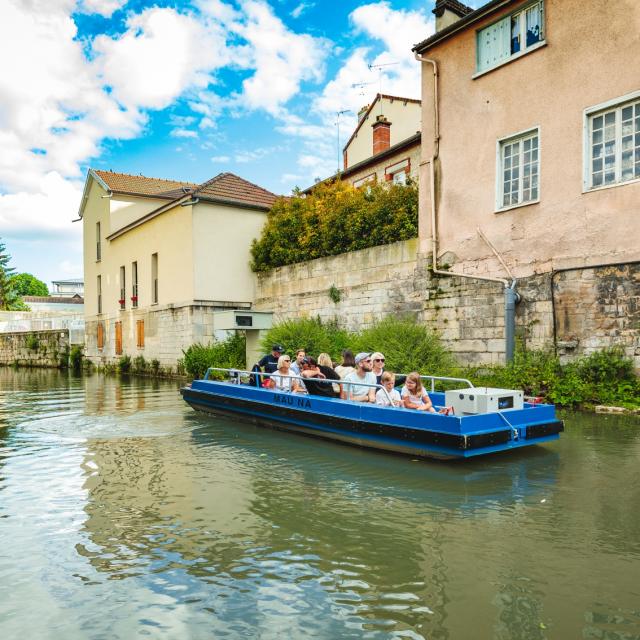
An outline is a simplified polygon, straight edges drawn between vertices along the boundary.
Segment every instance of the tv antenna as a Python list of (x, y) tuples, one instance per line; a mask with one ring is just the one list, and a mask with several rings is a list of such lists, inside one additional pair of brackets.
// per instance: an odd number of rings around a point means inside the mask
[(336, 174), (340, 173), (341, 160), (340, 137), (340, 119), (342, 115), (352, 112), (347, 109), (343, 109), (336, 112), (336, 119), (335, 123), (337, 131), (337, 155), (338, 161)]
[(390, 63), (370, 64), (367, 65), (370, 71), (377, 70), (378, 72), (379, 87), (380, 103), (380, 112), (382, 115), (382, 88), (383, 68), (400, 64), (399, 62), (388, 62)]
[(350, 86), (353, 88), (359, 88), (360, 90), (360, 94), (363, 98), (365, 96), (365, 92), (364, 87), (369, 85), (376, 84), (376, 83), (377, 82), (374, 81), (370, 82), (365, 82), (355, 83)]

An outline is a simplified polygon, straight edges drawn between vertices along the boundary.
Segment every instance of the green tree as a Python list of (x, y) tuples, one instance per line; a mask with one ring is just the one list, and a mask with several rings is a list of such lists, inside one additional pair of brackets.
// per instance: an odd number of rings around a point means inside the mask
[(17, 293), (21, 296), (29, 295), (30, 296), (48, 296), (49, 292), (46, 284), (31, 274), (27, 273), (20, 273), (15, 275), (11, 278), (13, 286)]
[(6, 250), (4, 243), (0, 241), (0, 310), (20, 310), (25, 308), (24, 304), (16, 290), (12, 282), (15, 269), (9, 266), (11, 257)]

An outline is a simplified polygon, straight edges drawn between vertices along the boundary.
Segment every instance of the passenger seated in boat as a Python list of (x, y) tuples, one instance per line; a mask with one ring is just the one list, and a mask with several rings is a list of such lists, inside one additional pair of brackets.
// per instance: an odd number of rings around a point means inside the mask
[[(330, 355), (326, 353), (319, 353), (317, 361), (321, 371), (327, 376), (325, 377), (335, 380), (340, 378), (339, 373), (338, 375), (334, 368), (333, 362)], [(332, 386), (335, 396), (339, 396), (341, 391), (341, 385), (334, 383), (333, 382)], [(323, 367), (328, 367), (331, 371), (328, 375), (324, 372)], [(337, 375), (337, 377), (332, 377), (331, 372)]]
[(372, 363), (370, 354), (362, 352), (357, 354), (354, 359), (356, 366), (356, 370), (348, 375), (344, 379), (345, 383), (350, 382), (356, 384), (345, 384), (343, 394), (344, 398), (352, 401), (375, 403), (375, 390), (376, 380), (375, 376), (372, 372)]
[(341, 364), (335, 367), (336, 374), (337, 373), (343, 381), (347, 375), (355, 371), (355, 361), (353, 352), (349, 349), (345, 349), (342, 353), (343, 360)]
[(289, 355), (282, 355), (278, 360), (276, 373), (275, 373), (269, 377), (268, 387), (277, 391), (284, 392), (295, 392), (299, 390), (298, 380), (292, 376), (290, 371), (291, 359)]
[(339, 380), (339, 376), (329, 367), (317, 364), (314, 358), (307, 356), (303, 361), (303, 369), (301, 374), (304, 380), (304, 384), (309, 394), (327, 397), (335, 397), (333, 386), (330, 380)]
[(436, 412), (428, 395), (422, 384), (420, 376), (418, 372), (412, 372), (406, 377), (405, 385), (402, 390), (401, 395), (404, 408), (413, 409), (434, 413)]
[[(391, 406), (400, 407), (403, 403), (399, 391), (394, 388), (395, 384), (395, 373), (384, 371), (381, 376), (381, 383), (385, 390), (381, 389), (377, 390), (376, 395), (376, 405), (383, 406)], [(390, 404), (389, 398), (392, 400)]]
[(291, 372), (295, 375), (300, 376), (302, 371), (302, 363), (306, 355), (306, 351), (303, 349), (297, 349), (295, 353), (295, 359), (291, 365)]
[(279, 368), (279, 360), (285, 348), (278, 344), (274, 344), (272, 347), (272, 352), (262, 357), (257, 364), (266, 373), (273, 373)]
[[(372, 361), (372, 371), (376, 377), (376, 383), (380, 385), (382, 376), (385, 370), (385, 356), (380, 352), (375, 352), (371, 355)], [(402, 375), (398, 375), (396, 378), (396, 385), (402, 385), (405, 381), (407, 376)]]

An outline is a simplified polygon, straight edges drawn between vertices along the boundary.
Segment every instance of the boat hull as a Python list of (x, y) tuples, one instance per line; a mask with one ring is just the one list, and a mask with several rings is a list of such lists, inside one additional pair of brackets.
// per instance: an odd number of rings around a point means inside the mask
[[(563, 428), (563, 421), (556, 420), (553, 407), (546, 405), (528, 406), (525, 410), (504, 412), (511, 419), (504, 419), (494, 414), (461, 417), (440, 415), (401, 409), (392, 409), (322, 397), (279, 393), (258, 388), (206, 380), (201, 380), (181, 389), (184, 400), (196, 411), (214, 415), (241, 416), (252, 423), (295, 433), (322, 438), (352, 445), (418, 457), (449, 459), (471, 457), (528, 446), (556, 439)], [(436, 404), (443, 394), (431, 394)]]

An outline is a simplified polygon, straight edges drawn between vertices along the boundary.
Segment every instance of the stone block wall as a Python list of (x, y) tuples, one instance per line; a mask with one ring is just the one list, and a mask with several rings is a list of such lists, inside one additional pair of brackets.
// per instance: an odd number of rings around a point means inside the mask
[(43, 331), (0, 333), (0, 365), (13, 365), (33, 367), (58, 367), (60, 356), (69, 350), (69, 330), (46, 330)]
[[(274, 311), (274, 322), (297, 317), (320, 317), (323, 321), (336, 320), (344, 327), (352, 330), (369, 326), (377, 319), (390, 314), (408, 314), (439, 332), (445, 345), (465, 364), (504, 363), (504, 289), (502, 284), (454, 276), (433, 276), (430, 270), (430, 256), (417, 254), (417, 241), (411, 240), (278, 268), (258, 276), (255, 310)], [(640, 370), (640, 263), (599, 268), (583, 268), (538, 274), (519, 280), (517, 286), (521, 299), (516, 308), (516, 337), (529, 348), (555, 347), (564, 360), (615, 345), (622, 346)], [(332, 288), (339, 293), (340, 300), (334, 303), (329, 295)]]

